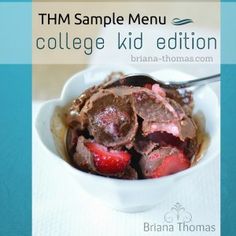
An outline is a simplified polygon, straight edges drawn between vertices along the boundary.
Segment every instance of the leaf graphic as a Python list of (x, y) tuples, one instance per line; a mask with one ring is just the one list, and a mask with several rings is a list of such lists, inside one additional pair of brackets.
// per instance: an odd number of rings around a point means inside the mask
[(165, 214), (164, 217), (164, 221), (168, 223), (179, 222), (183, 222), (187, 223), (191, 221), (192, 219), (192, 215), (188, 212), (185, 209), (180, 203), (176, 203), (173, 207), (171, 207), (170, 211)]
[(176, 216), (176, 214), (174, 212), (171, 211), (167, 212), (164, 216), (164, 221), (168, 223), (173, 223)]

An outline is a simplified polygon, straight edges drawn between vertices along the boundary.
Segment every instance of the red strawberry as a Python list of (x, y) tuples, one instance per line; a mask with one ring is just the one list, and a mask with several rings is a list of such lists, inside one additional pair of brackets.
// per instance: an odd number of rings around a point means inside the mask
[(125, 170), (125, 169), (128, 165), (131, 159), (131, 157), (129, 153), (125, 151), (108, 150), (106, 147), (93, 142), (87, 142), (85, 145), (90, 151), (93, 155), (94, 164), (96, 168), (100, 173), (107, 174), (114, 174), (119, 173)]
[(153, 91), (155, 93), (163, 97), (167, 96), (166, 95), (166, 93), (164, 89), (159, 86), (159, 84), (152, 84), (154, 85), (147, 83), (144, 85), (144, 88), (146, 88)]
[(159, 84), (154, 84), (152, 87), (152, 91), (157, 94), (163, 97), (167, 96), (166, 95), (166, 93), (164, 89), (159, 86)]
[(181, 171), (186, 169), (190, 167), (190, 162), (188, 158), (184, 155), (182, 151), (180, 151), (179, 154), (169, 156), (165, 157), (163, 161), (159, 167), (156, 170), (154, 174), (154, 177), (160, 177), (170, 175)]
[(144, 88), (146, 88), (152, 90), (152, 84), (146, 83), (144, 86)]
[(140, 162), (140, 164), (142, 171), (147, 178), (156, 178), (173, 174), (186, 169), (190, 167), (190, 163), (189, 159), (185, 156), (183, 152), (175, 147), (169, 146), (165, 147), (162, 147), (150, 153), (148, 157), (143, 157)]

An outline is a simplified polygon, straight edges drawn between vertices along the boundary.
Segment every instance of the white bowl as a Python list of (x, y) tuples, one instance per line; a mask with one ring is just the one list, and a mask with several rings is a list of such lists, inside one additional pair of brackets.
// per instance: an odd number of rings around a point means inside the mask
[[(203, 167), (210, 164), (210, 161), (219, 156), (220, 137), (219, 133), (220, 121), (220, 117), (219, 102), (217, 97), (210, 87), (206, 86), (199, 88), (194, 92), (195, 112), (201, 111), (205, 117), (205, 128), (210, 137), (210, 143), (201, 161), (196, 165), (186, 170), (173, 175), (168, 176), (157, 179), (133, 180), (121, 180), (98, 176), (79, 171), (69, 164), (64, 159), (63, 154), (59, 154), (58, 149), (55, 144), (52, 133), (50, 129), (51, 121), (54, 111), (57, 106), (63, 107), (65, 105), (81, 93), (87, 88), (102, 81), (110, 72), (123, 70), (126, 73), (138, 72), (132, 68), (126, 67), (119, 68), (110, 66), (103, 68), (91, 68), (74, 75), (64, 86), (61, 97), (57, 99), (49, 101), (43, 104), (37, 116), (35, 125), (37, 132), (42, 143), (51, 155), (50, 156), (61, 165), (75, 178), (78, 183), (78, 187), (82, 187), (86, 192), (95, 197), (100, 201), (109, 206), (120, 211), (131, 212), (143, 211), (152, 207), (159, 203), (166, 195), (172, 187), (174, 185)], [(155, 72), (150, 74), (164, 80), (167, 79), (190, 79), (194, 77), (177, 71), (169, 70)]]

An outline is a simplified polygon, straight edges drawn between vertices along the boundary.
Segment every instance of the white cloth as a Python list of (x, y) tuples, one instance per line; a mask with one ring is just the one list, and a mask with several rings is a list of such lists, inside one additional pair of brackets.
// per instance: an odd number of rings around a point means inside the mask
[[(215, 159), (215, 161), (199, 170), (197, 174), (185, 179), (179, 186), (173, 186), (173, 192), (165, 197), (165, 201), (154, 208), (148, 211), (141, 213), (124, 213), (113, 210), (106, 207), (97, 202), (84, 192), (80, 188), (71, 176), (68, 175), (61, 167), (56, 165), (50, 155), (41, 144), (33, 127), (33, 231), (33, 236), (106, 236), (110, 235), (117, 236), (126, 236), (134, 235), (138, 236), (145, 235), (173, 235), (177, 236), (192, 235), (202, 236), (209, 235), (220, 236), (220, 197), (219, 193), (220, 189), (219, 170), (219, 159)], [(198, 225), (216, 225), (216, 231), (211, 233), (201, 232), (166, 232), (144, 231), (144, 222), (160, 224), (164, 224), (164, 216), (177, 201), (192, 215), (192, 220), (191, 224)], [(39, 107), (39, 103), (33, 103), (33, 126), (35, 116)], [(218, 94), (219, 89), (216, 85), (215, 88)], [(143, 197), (146, 197), (144, 192)]]

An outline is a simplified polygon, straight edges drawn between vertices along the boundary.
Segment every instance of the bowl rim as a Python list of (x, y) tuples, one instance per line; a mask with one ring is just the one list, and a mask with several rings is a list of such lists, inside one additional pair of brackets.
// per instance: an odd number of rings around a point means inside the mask
[[(106, 176), (92, 174), (78, 169), (73, 166), (69, 163), (64, 160), (59, 154), (57, 155), (49, 148), (46, 145), (41, 138), (38, 131), (39, 115), (44, 107), (55, 103), (56, 105), (61, 102), (63, 102), (67, 89), (70, 83), (79, 76), (93, 69), (111, 69), (111, 66), (106, 67), (106, 66), (102, 67), (102, 66), (97, 67), (95, 66), (91, 66), (84, 70), (78, 72), (71, 76), (64, 85), (61, 93), (60, 97), (46, 101), (41, 104), (36, 116), (35, 121), (35, 125), (37, 136), (40, 141), (40, 143), (44, 148), (48, 152), (55, 158), (60, 165), (66, 166), (70, 172), (76, 175), (80, 175), (83, 177), (87, 177), (91, 179), (99, 179), (106, 182), (111, 183), (120, 183), (129, 185), (132, 184), (136, 185), (140, 183), (153, 184), (153, 183), (166, 180), (167, 181), (173, 179), (177, 179), (190, 174), (200, 168), (203, 167), (220, 155), (220, 129), (221, 128), (217, 127), (215, 135), (214, 134), (215, 138), (219, 138), (219, 147), (216, 151), (211, 154), (211, 158), (205, 159), (205, 161), (201, 161), (204, 155), (198, 163), (191, 167), (185, 170), (170, 175), (157, 178), (139, 179), (130, 180), (128, 179), (122, 179), (114, 178)], [(145, 74), (152, 74), (157, 73), (161, 71), (173, 71), (195, 78), (191, 75), (177, 70), (169, 69), (167, 70), (159, 70), (149, 73)], [(219, 99), (213, 91), (208, 85), (205, 85), (205, 89), (207, 89), (216, 97), (218, 102), (217, 106), (220, 114), (220, 106)], [(220, 127), (220, 117), (219, 115), (217, 122)], [(125, 67), (128, 68), (134, 69), (131, 67)], [(90, 83), (95, 85), (96, 83)], [(144, 73), (139, 73), (142, 74)]]

